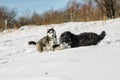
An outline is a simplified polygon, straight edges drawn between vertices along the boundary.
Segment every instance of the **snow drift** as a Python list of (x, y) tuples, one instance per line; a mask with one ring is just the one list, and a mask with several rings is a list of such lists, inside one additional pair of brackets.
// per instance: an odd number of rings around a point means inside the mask
[(117, 19), (116, 19), (105, 21), (85, 22), (72, 22), (60, 24), (53, 24), (48, 26), (54, 26), (55, 30), (56, 30), (57, 38), (59, 39), (60, 34), (65, 31), (70, 31), (74, 33), (75, 34), (79, 34), (83, 32), (94, 32), (98, 34), (102, 31), (106, 31), (106, 37), (98, 44), (100, 45), (92, 46), (74, 48), (71, 48), (59, 51), (52, 51), (40, 53), (36, 50), (35, 46), (29, 46), (27, 43), (32, 40), (37, 41), (47, 34), (47, 32), (46, 34), (47, 29), (45, 25), (38, 27), (40, 26), (24, 26), (18, 30), (14, 31), (11, 33), (6, 33), (6, 31), (0, 34), (0, 80), (120, 80), (120, 18)]

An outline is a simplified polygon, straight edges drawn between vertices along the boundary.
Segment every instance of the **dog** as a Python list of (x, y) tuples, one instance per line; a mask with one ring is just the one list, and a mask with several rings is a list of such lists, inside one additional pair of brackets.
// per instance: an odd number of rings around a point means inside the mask
[(33, 41), (29, 41), (28, 44), (31, 45), (36, 45), (37, 50), (40, 52), (47, 51), (51, 50), (53, 45), (57, 44), (57, 38), (55, 29), (53, 27), (49, 29), (47, 29), (47, 36), (44, 37), (37, 42)]
[(56, 44), (52, 46), (52, 51), (56, 51), (63, 50), (71, 47), (67, 44)]
[(103, 40), (106, 35), (106, 32), (104, 31), (102, 31), (100, 35), (99, 35), (95, 33), (89, 32), (85, 32), (78, 35), (76, 35), (70, 32), (70, 31), (67, 31), (63, 32), (60, 36), (60, 44), (62, 44), (66, 43), (71, 46), (71, 48), (82, 46), (85, 46), (96, 45), (102, 40)]

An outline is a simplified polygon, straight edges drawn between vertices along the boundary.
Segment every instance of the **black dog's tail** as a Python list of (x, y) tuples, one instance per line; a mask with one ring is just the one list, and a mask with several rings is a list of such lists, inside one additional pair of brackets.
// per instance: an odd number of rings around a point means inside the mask
[(102, 31), (100, 35), (99, 41), (100, 39), (100, 41), (103, 40), (106, 35), (106, 32), (104, 31)]
[(34, 41), (29, 41), (28, 44), (31, 45), (36, 45), (36, 42)]

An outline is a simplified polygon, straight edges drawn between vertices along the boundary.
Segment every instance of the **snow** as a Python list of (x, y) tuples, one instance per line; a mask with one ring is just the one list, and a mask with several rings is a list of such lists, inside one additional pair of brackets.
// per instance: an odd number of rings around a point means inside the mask
[(0, 80), (120, 80), (120, 18), (105, 21), (85, 22), (71, 22), (59, 24), (55, 24), (47, 25), (49, 27), (54, 27), (56, 31), (58, 40), (61, 33), (68, 30), (76, 34), (79, 34), (83, 32), (94, 32), (100, 35), (101, 31), (106, 31), (107, 35), (106, 36), (99, 44), (100, 45), (83, 47), (71, 48), (59, 51), (52, 51), (40, 53), (36, 50), (35, 46), (29, 46), (27, 42), (32, 40), (37, 41), (47, 34), (47, 32), (46, 34), (47, 29), (46, 25), (38, 26), (33, 25), (29, 26), (24, 26), (18, 30), (14, 30), (13, 32), (9, 33), (7, 33), (7, 31), (0, 33)]

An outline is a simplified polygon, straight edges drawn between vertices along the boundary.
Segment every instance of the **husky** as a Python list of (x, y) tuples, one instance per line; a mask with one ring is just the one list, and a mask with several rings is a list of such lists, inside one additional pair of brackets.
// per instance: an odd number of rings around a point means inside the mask
[(64, 43), (66, 44), (56, 44), (52, 46), (52, 51), (57, 51), (66, 49), (71, 48), (68, 44)]
[(57, 38), (55, 29), (53, 27), (49, 29), (47, 29), (47, 36), (44, 37), (37, 42), (33, 41), (29, 41), (28, 44), (31, 45), (36, 45), (37, 50), (40, 52), (46, 51), (50, 51), (52, 49), (53, 45), (56, 45), (57, 43)]

